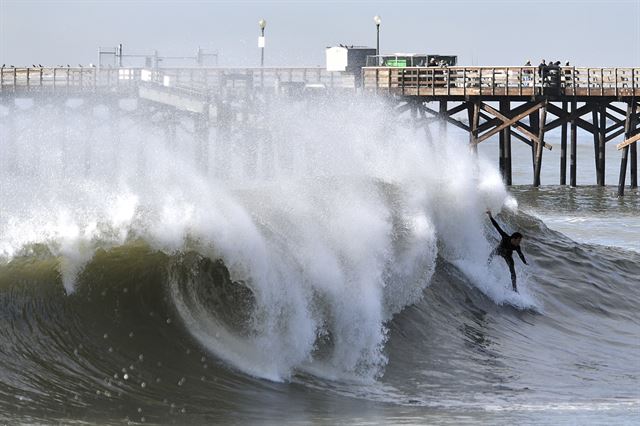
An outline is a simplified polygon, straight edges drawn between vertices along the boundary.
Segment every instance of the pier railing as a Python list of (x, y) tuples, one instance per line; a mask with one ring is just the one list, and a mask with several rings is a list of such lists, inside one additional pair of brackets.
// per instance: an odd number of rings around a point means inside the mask
[(280, 68), (270, 67), (240, 68), (204, 67), (151, 69), (143, 68), (50, 67), (22, 68), (5, 68), (0, 68), (0, 93), (73, 91), (86, 92), (135, 88), (141, 82), (151, 81), (165, 86), (198, 90), (216, 89), (222, 87), (245, 88), (275, 88), (285, 90), (301, 90), (310, 85), (317, 88), (343, 88), (354, 89), (361, 84), (365, 91), (413, 96), (488, 97), (527, 97), (541, 95), (550, 95), (584, 97), (640, 97), (640, 68), (579, 68), (573, 67), (547, 68), (542, 72), (536, 67), (366, 67), (362, 69), (361, 81), (350, 73), (330, 72), (321, 67), (309, 68), (294, 67)]
[(536, 67), (365, 67), (362, 71), (363, 86), (365, 91), (384, 92), (409, 96), (449, 96), (456, 97), (479, 96), (524, 96), (549, 95), (587, 97), (593, 96), (602, 97), (627, 97), (640, 96), (640, 68), (598, 68), (550, 67), (540, 70)]
[(145, 68), (46, 67), (26, 68), (10, 68), (2, 67), (0, 71), (0, 93), (29, 92), (51, 92), (64, 91), (89, 92), (107, 89), (132, 88), (141, 82), (154, 82), (169, 87), (203, 90), (222, 87), (249, 88), (281, 88), (285, 90), (302, 89), (307, 85), (315, 85), (319, 88), (356, 88), (357, 80), (353, 74), (340, 72), (330, 72), (321, 67), (307, 68), (296, 67), (276, 68), (267, 67), (247, 68), (196, 67), (151, 69)]

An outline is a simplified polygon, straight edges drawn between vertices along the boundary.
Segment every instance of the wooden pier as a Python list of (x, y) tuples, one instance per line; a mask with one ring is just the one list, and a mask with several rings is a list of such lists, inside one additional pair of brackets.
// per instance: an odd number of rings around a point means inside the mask
[[(618, 186), (619, 196), (624, 194), (627, 166), (630, 158), (630, 188), (637, 188), (637, 142), (640, 138), (638, 130), (640, 93), (640, 68), (615, 68), (537, 67), (412, 67), (399, 68), (386, 67), (364, 67), (363, 72), (363, 90), (395, 99), (401, 112), (410, 110), (414, 116), (427, 120), (434, 119), (456, 126), (469, 132), (471, 146), (476, 149), (478, 144), (499, 134), (499, 163), (504, 182), (508, 185), (512, 183), (511, 166), (511, 137), (530, 145), (532, 149), (533, 185), (540, 186), (543, 148), (553, 148), (545, 140), (545, 133), (561, 127), (561, 156), (560, 185), (566, 185), (568, 157), (570, 162), (570, 186), (576, 186), (576, 149), (578, 128), (590, 133), (593, 138), (597, 185), (605, 186), (605, 144), (620, 137), (617, 147), (622, 153)], [(439, 104), (437, 110), (429, 107), (431, 101)], [(567, 149), (569, 132), (570, 134), (569, 153)], [(464, 113), (464, 118), (455, 117)]]
[(638, 123), (640, 116), (640, 68), (588, 68), (562, 67), (540, 70), (536, 67), (364, 67), (360, 74), (327, 71), (323, 68), (223, 68), (219, 67), (147, 68), (44, 67), (20, 68), (0, 68), (0, 101), (26, 96), (34, 99), (63, 97), (106, 98), (135, 97), (159, 108), (187, 114), (194, 119), (194, 125), (205, 148), (209, 125), (228, 126), (229, 117), (249, 116), (248, 110), (260, 114), (260, 108), (255, 106), (256, 99), (277, 95), (314, 99), (319, 94), (344, 91), (385, 97), (394, 104), (399, 114), (407, 113), (428, 132), (429, 123), (439, 122), (442, 130), (451, 124), (468, 132), (471, 147), (476, 150), (478, 144), (495, 136), (499, 138), (499, 165), (505, 184), (511, 185), (512, 138), (525, 143), (532, 149), (533, 186), (540, 185), (543, 151), (552, 148), (544, 136), (553, 129), (561, 128), (560, 165), (560, 185), (567, 184), (567, 163), (569, 163), (569, 185), (576, 186), (576, 158), (577, 128), (592, 134), (597, 185), (605, 186), (605, 145), (618, 139), (617, 148), (622, 151), (618, 187), (619, 195), (624, 193), (627, 169), (630, 169), (630, 188), (637, 188), (637, 143), (640, 138)]

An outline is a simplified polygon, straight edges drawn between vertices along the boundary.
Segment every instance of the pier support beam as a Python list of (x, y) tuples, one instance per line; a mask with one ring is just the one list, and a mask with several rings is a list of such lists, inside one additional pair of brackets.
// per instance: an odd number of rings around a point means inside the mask
[(426, 115), (428, 109), (425, 104), (421, 103), (420, 106), (419, 111), (420, 115), (420, 119), (423, 125), (425, 136), (427, 143), (432, 144), (434, 143), (433, 138), (430, 129), (429, 124), (430, 120), (427, 116), (427, 113)]
[(120, 155), (122, 142), (121, 138), (120, 121), (120, 109), (119, 100), (117, 100), (108, 106), (109, 114), (109, 128), (110, 136), (113, 146), (111, 158), (112, 163), (111, 172), (114, 177), (119, 175), (120, 167)]
[[(505, 185), (510, 186), (512, 185), (512, 169), (511, 146), (511, 128), (508, 127), (500, 131), (499, 146), (499, 160), (501, 176)], [(505, 116), (509, 114), (510, 108), (510, 101), (506, 100), (502, 100), (499, 107), (501, 113)]]
[(540, 109), (539, 116), (539, 126), (538, 141), (535, 145), (536, 151), (535, 159), (534, 180), (534, 187), (540, 187), (540, 177), (542, 160), (542, 156), (544, 140), (545, 127), (547, 111), (547, 103), (545, 102)]
[(207, 106), (205, 113), (199, 114), (194, 118), (194, 126), (197, 149), (197, 156), (196, 160), (201, 170), (206, 174), (208, 173), (209, 157), (209, 109)]
[(6, 124), (7, 134), (6, 145), (6, 167), (12, 174), (16, 174), (18, 163), (18, 143), (16, 139), (18, 132), (16, 132), (16, 111), (15, 100), (10, 97), (8, 101), (5, 105), (7, 109), (7, 115), (3, 120)]
[[(529, 116), (529, 125), (531, 132), (535, 135), (539, 135), (539, 111), (534, 111)], [(532, 145), (531, 143), (532, 163), (532, 169), (535, 176), (536, 152), (536, 141), (533, 139), (531, 139)]]
[(600, 120), (598, 131), (598, 157), (600, 174), (600, 178), (598, 182), (598, 186), (605, 186), (605, 160), (606, 128), (606, 104), (600, 104), (599, 116)]
[(84, 155), (83, 159), (84, 165), (84, 175), (88, 177), (91, 173), (92, 169), (92, 149), (95, 144), (95, 135), (94, 130), (97, 126), (96, 120), (94, 116), (95, 112), (95, 105), (84, 98), (83, 102), (82, 109), (88, 116), (89, 127), (85, 125), (85, 130)]
[(478, 127), (479, 127), (480, 111), (480, 100), (475, 100), (469, 103), (468, 112), (469, 119), (470, 137), (470, 146), (474, 153), (478, 154), (477, 153), (478, 136), (479, 132)]
[(410, 108), (411, 122), (413, 127), (415, 128), (419, 127), (422, 123), (421, 124), (418, 120), (420, 105), (418, 102), (413, 101), (411, 102), (410, 103)]
[(577, 126), (576, 119), (573, 114), (577, 109), (577, 103), (574, 99), (571, 103), (571, 111), (573, 117), (570, 121), (570, 186), (575, 188), (577, 184), (576, 180), (577, 174)]
[[(561, 127), (561, 148), (560, 171), (560, 185), (566, 185), (567, 156), (567, 123), (568, 122), (564, 121)], [(562, 107), (563, 111), (567, 111), (568, 102), (563, 102)]]
[(447, 124), (447, 119), (446, 121), (447, 113), (447, 101), (445, 100), (439, 102), (439, 108), (440, 118), (439, 123), (440, 137), (440, 141), (443, 142), (446, 140)]
[[(637, 178), (638, 173), (637, 150), (637, 143), (635, 143), (630, 145), (630, 162), (631, 160), (630, 169), (630, 175), (631, 181), (630, 186), (633, 190), (638, 187), (638, 176)], [(636, 124), (637, 126), (637, 121)]]
[(594, 154), (596, 173), (597, 186), (604, 186), (605, 184), (604, 172), (605, 146), (606, 117), (606, 105), (600, 104), (592, 110), (592, 118), (594, 130), (593, 132), (594, 144)]
[[(630, 148), (635, 150), (637, 143), (633, 143), (633, 144), (625, 146), (622, 153), (619, 177), (618, 190), (618, 196), (623, 196), (626, 177), (626, 172)], [(627, 106), (627, 111), (625, 123), (625, 139), (630, 139), (635, 131), (636, 125), (636, 120), (635, 115), (637, 106), (635, 102), (629, 102)], [(633, 165), (630, 170), (633, 172)]]

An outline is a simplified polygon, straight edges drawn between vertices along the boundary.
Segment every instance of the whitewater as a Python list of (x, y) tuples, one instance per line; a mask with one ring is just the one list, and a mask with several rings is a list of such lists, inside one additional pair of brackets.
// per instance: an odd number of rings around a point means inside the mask
[[(633, 423), (640, 420), (638, 283), (640, 254), (631, 243), (611, 247), (575, 241), (542, 222), (550, 209), (541, 209), (524, 188), (508, 192), (490, 158), (472, 153), (465, 138), (453, 132), (428, 142), (423, 130), (376, 98), (339, 98), (313, 103), (278, 100), (253, 124), (236, 124), (230, 133), (212, 132), (207, 158), (201, 159), (187, 122), (169, 139), (154, 121), (108, 110), (97, 99), (36, 108), (21, 99), (15, 134), (3, 126), (0, 153), (0, 285), (2, 304), (0, 418), (8, 422), (118, 423), (123, 421), (183, 424), (266, 422), (445, 423)], [(485, 214), (490, 209), (506, 231), (522, 231), (529, 267), (515, 260), (520, 294), (512, 293), (508, 269), (502, 260), (486, 261), (498, 239)], [(626, 213), (637, 213), (637, 194), (630, 193)], [(122, 111), (136, 111), (136, 103), (121, 101)]]

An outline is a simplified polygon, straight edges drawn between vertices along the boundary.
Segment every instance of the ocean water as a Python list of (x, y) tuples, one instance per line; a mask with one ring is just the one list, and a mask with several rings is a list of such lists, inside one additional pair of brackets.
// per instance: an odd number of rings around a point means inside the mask
[[(484, 142), (477, 157), (467, 149), (467, 136), (452, 130), (430, 142), (402, 116), (399, 120), (379, 99), (337, 99), (312, 103), (276, 101), (253, 126), (234, 123), (228, 132), (212, 131), (206, 156), (192, 138), (189, 120), (179, 123), (176, 133), (163, 131), (164, 115), (144, 116), (133, 102), (122, 102), (119, 115), (98, 98), (89, 103), (70, 101), (37, 108), (21, 99), (11, 121), (6, 107), (0, 108), (0, 316), (0, 421), (9, 424), (541, 424), (636, 424), (640, 423), (639, 200), (637, 190), (618, 200), (614, 187), (594, 188), (590, 142), (580, 144), (578, 189), (557, 186), (557, 151), (545, 152), (542, 189), (530, 189), (530, 148), (514, 142), (514, 187), (506, 188), (498, 175), (496, 141)], [(486, 263), (497, 236), (484, 213), (490, 209), (505, 230), (523, 232), (527, 266), (515, 259), (520, 293), (511, 292), (508, 270), (500, 259)], [(608, 183), (617, 183), (617, 168), (609, 161)]]

